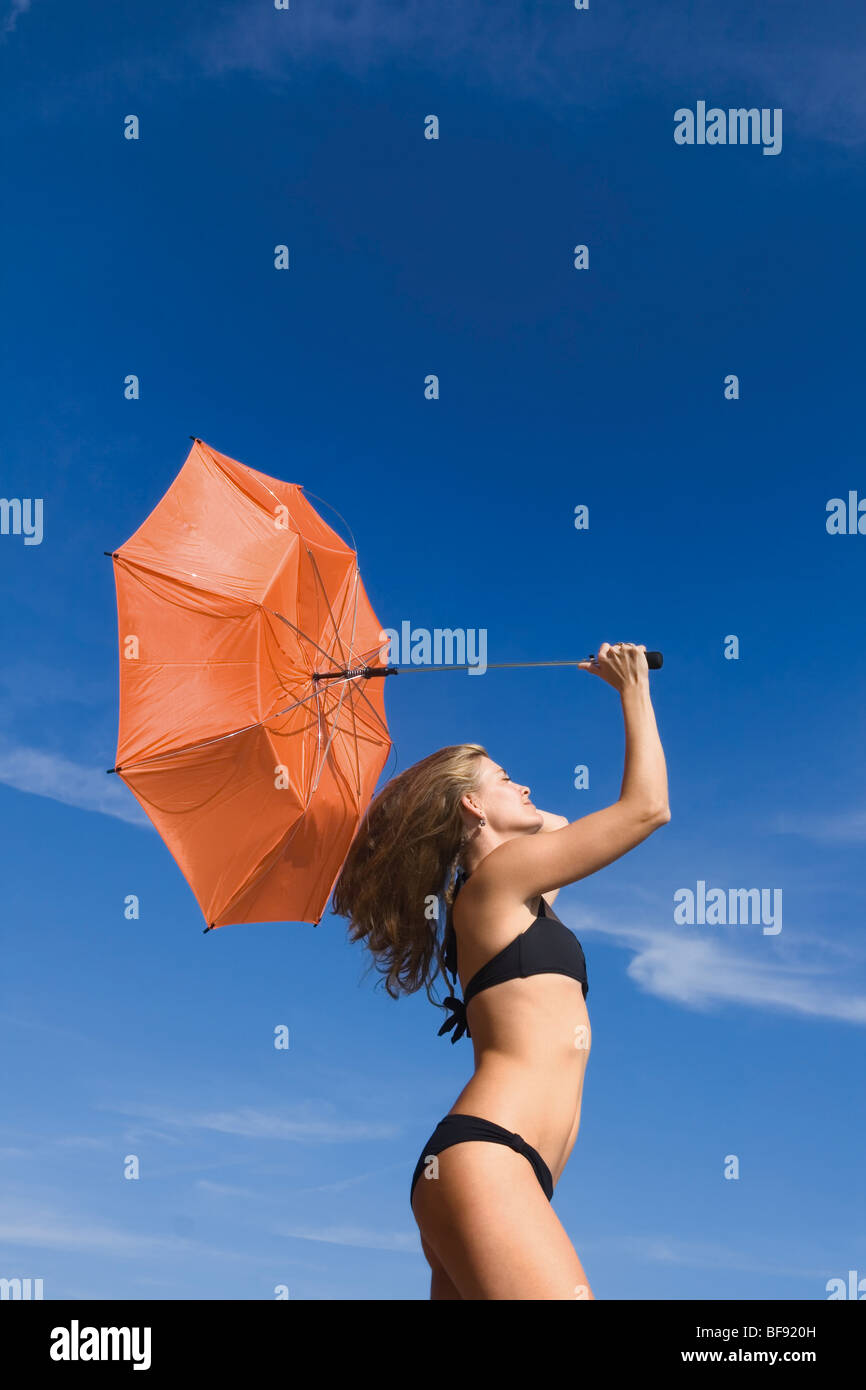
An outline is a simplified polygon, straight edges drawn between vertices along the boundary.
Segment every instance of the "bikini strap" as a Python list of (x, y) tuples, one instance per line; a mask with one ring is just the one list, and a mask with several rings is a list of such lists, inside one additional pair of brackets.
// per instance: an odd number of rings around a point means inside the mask
[[(471, 1033), (468, 1026), (465, 1004), (455, 993), (459, 988), (459, 979), (457, 971), (457, 940), (453, 922), (449, 922), (445, 932), (443, 956), (447, 972), (451, 974), (454, 984), (454, 992), (445, 999), (444, 1004), (452, 1011), (436, 1035), (441, 1036), (448, 1032), (452, 1032), (451, 1040), (453, 1044), (464, 1034), (471, 1039)], [(457, 876), (457, 886), (455, 890), (453, 902), (465, 882), (466, 876), (463, 870), (459, 868)]]

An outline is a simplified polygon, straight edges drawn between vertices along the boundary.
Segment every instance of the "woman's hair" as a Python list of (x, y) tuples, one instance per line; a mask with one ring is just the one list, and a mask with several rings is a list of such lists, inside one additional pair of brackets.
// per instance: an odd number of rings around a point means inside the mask
[[(430, 985), (445, 968), (443, 945), (455, 895), (454, 872), (459, 866), (467, 837), (461, 813), (461, 797), (479, 788), (480, 760), (488, 754), (480, 744), (468, 743), (443, 747), (392, 778), (371, 802), (352, 843), (333, 892), (333, 911), (349, 919), (349, 940), (364, 940), (392, 998), (413, 993), (423, 986), (431, 1003), (436, 1003)], [(437, 931), (443, 907), (445, 919), (441, 941)]]

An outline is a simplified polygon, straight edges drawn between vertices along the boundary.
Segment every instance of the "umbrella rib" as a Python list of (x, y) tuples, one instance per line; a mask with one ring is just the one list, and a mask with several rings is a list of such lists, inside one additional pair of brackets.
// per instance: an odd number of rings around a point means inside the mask
[[(267, 871), (267, 867), (262, 864), (251, 871), (244, 883), (235, 891), (230, 900), (223, 905), (218, 916), (233, 909), (235, 905), (264, 875)], [(281, 843), (284, 850), (289, 845), (300, 827), (311, 803), (313, 794), (316, 789), (315, 783), (308, 793), (305, 803), (298, 818), (289, 835), (288, 839)], [(336, 726), (323, 756), (323, 762), (334, 736), (337, 731)], [(360, 779), (357, 788), (357, 793), (360, 798)], [(345, 684), (350, 685), (347, 678)]]
[[(162, 753), (119, 766), (111, 771), (125, 771), (143, 766), (148, 763), (161, 760), (178, 754), (196, 750), (203, 747), (237, 736), (241, 733), (263, 726), (268, 721), (263, 719), (212, 738), (166, 750)], [(314, 690), (311, 694), (305, 696), (288, 706), (269, 715), (267, 719), (272, 719), (289, 712), (312, 699), (318, 693)]]
[[(358, 732), (355, 705), (354, 699), (350, 699), (350, 711), (352, 720), (354, 740), (352, 746), (355, 763), (357, 795), (360, 799), (361, 783), (360, 763), (358, 749)], [(359, 572), (356, 566), (355, 605), (355, 613), (353, 617), (353, 624), (352, 639), (354, 642), (354, 634), (357, 618), (358, 587)]]
[[(353, 739), (350, 746), (350, 751), (354, 751), (356, 777), (356, 796), (360, 799), (361, 790), (361, 782), (360, 765), (358, 755), (358, 746), (359, 740), (354, 700), (350, 694), (349, 708), (351, 713), (353, 728)], [(341, 729), (335, 729), (335, 733), (339, 732), (342, 736), (344, 731)], [(350, 687), (350, 693), (352, 689), (357, 690), (359, 687)], [(357, 809), (360, 809), (360, 800)]]
[(333, 660), (332, 655), (283, 615), (276, 611), (266, 607), (265, 605), (260, 605), (264, 610), (287, 625), (301, 637), (304, 641), (308, 642), (324, 657), (329, 660)]
[[(357, 795), (360, 799), (361, 782), (360, 763), (358, 749), (358, 735), (354, 701), (350, 700), (350, 709), (353, 727), (354, 739), (353, 745), (355, 762)], [(356, 577), (354, 599), (354, 608), (352, 632), (352, 645), (353, 645), (357, 622), (360, 573), (356, 563)]]
[[(318, 761), (314, 776), (311, 793), (317, 789), (322, 768), (333, 740), (336, 724), (335, 722), (331, 734), (323, 753), (321, 748), (322, 710), (319, 703), (318, 681), (316, 685)], [(306, 551), (314, 572), (314, 576), (320, 584), (331, 621), (335, 641), (339, 644), (343, 661), (348, 666), (343, 650), (338, 628), (313, 553), (307, 545)], [(321, 647), (317, 647), (330, 662), (334, 660), (333, 653), (324, 651)], [(335, 721), (339, 713), (345, 692), (342, 692), (335, 716)]]
[[(338, 718), (345, 694), (345, 689), (341, 695), (332, 723), (332, 731), (315, 776), (313, 791), (317, 788), (321, 771), (339, 726)], [(349, 647), (350, 659), (354, 661), (354, 640), (357, 621), (359, 581), (359, 571), (356, 563), (355, 570), (354, 599), (354, 609)], [(356, 792), (360, 797), (361, 780), (357, 741), (357, 727), (355, 716), (354, 702), (350, 700), (349, 706), (353, 722), (354, 736), (354, 752), (356, 776)], [(339, 630), (330, 607), (325, 589), (314, 556), (308, 551), (322, 589), (334, 629), (335, 637), (339, 643)], [(333, 660), (333, 653), (328, 653), (329, 660)], [(350, 664), (343, 653), (343, 660)]]
[[(332, 656), (313, 639), (280, 613), (269, 608), (259, 600), (250, 598), (245, 595), (235, 594), (227, 595), (199, 581), (192, 587), (203, 593), (209, 594), (219, 598), (230, 598), (234, 601), (246, 603), (272, 615), (289, 626), (305, 641), (310, 643), (323, 656), (331, 660)], [(146, 564), (124, 553), (121, 549), (114, 553), (114, 558), (118, 561), (122, 561), (127, 565), (161, 578), (174, 578), (174, 576), (161, 569)], [(189, 578), (200, 578), (193, 571), (178, 571)]]
[(360, 796), (361, 780), (360, 767), (360, 763), (358, 751), (358, 733), (354, 702), (350, 699), (349, 707), (352, 720), (353, 732), (353, 742), (352, 747), (354, 752), (354, 756), (356, 776), (356, 785), (358, 796)]
[[(378, 712), (372, 704), (363, 689), (359, 686), (354, 686), (355, 690), (365, 701), (368, 705), (372, 713), (380, 725), (386, 737), (390, 739), (386, 723), (382, 719)], [(334, 678), (334, 681), (339, 680), (348, 681), (355, 678), (339, 676)]]
[[(348, 666), (350, 663), (345, 656), (339, 631), (323, 581), (314, 554), (307, 545), (307, 553), (320, 587), (333, 627), (335, 639), (340, 648), (341, 658)], [(332, 654), (327, 654), (329, 659), (333, 659)], [(356, 574), (358, 573), (356, 564)]]
[(327, 688), (339, 681), (347, 688), (341, 694), (340, 701), (332, 718), (332, 731), (317, 768), (311, 794), (316, 790), (323, 766), (332, 743), (337, 733), (343, 734), (343, 730), (339, 727), (338, 717), (346, 691), (350, 691), (350, 709), (352, 717), (354, 733), (353, 749), (354, 748), (356, 772), (356, 790), (359, 797), (361, 785), (360, 766), (358, 755), (358, 734), (354, 700), (351, 696), (351, 692), (359, 694), (365, 700), (374, 716), (381, 725), (386, 737), (389, 737), (387, 727), (360, 686), (354, 683), (356, 678), (339, 676), (330, 681)]
[[(333, 740), (338, 728), (338, 720), (339, 716), (348, 686), (348, 679), (344, 684), (344, 689), (341, 693), (337, 707), (333, 715), (331, 733), (324, 751), (321, 755), (313, 783), (312, 792), (317, 789), (322, 768), (327, 758)], [(320, 728), (321, 726), (321, 715), (320, 717)]]
[[(230, 900), (223, 905), (218, 915), (232, 910), (240, 900), (267, 872), (267, 863), (262, 863), (252, 870), (242, 885), (235, 891)], [(288, 837), (284, 842), (280, 842), (283, 850), (288, 847), (301, 825), (311, 803), (313, 794), (316, 789), (316, 783), (307, 794), (306, 799), (300, 814)], [(323, 762), (334, 736), (333, 732), (331, 738), (323, 756)], [(357, 790), (360, 797), (360, 780)], [(265, 856), (266, 860), (271, 856)]]
[[(325, 658), (330, 661), (334, 660), (333, 653), (328, 651), (278, 611), (268, 607), (259, 600), (249, 598), (244, 595), (235, 594), (227, 595), (200, 582), (193, 587), (204, 593), (223, 598), (229, 597), (236, 601), (245, 602), (273, 616), (291, 628), (303, 641), (308, 643)], [(145, 564), (119, 550), (112, 556), (118, 561), (122, 561), (127, 565), (162, 578), (174, 578), (165, 571)], [(356, 565), (356, 583), (355, 587), (356, 599), (356, 609), (353, 621), (353, 631), (350, 643), (350, 654), (357, 617), (357, 597), (359, 572)], [(329, 616), (335, 627), (335, 639), (340, 645), (342, 654), (342, 644), (331, 609), (328, 603)], [(308, 551), (321, 586), (321, 576), (312, 553)], [(191, 571), (181, 571), (190, 578), (199, 578)], [(325, 602), (329, 602), (325, 593)]]

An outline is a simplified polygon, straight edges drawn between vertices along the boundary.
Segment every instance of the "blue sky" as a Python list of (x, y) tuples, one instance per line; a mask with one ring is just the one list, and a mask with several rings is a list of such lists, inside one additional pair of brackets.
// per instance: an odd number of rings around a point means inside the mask
[[(407, 1199), (418, 1152), (471, 1074), (471, 1044), (436, 1037), (442, 1015), (421, 995), (391, 1001), (339, 919), (226, 927), (209, 934), (181, 873), (127, 789), (105, 776), (117, 744), (117, 628), (109, 551), (133, 532), (171, 483), (195, 433), (221, 452), (325, 497), (351, 524), (369, 597), (385, 626), (486, 628), (489, 662), (580, 659), (606, 639), (642, 642), (666, 655), (651, 683), (669, 770), (672, 821), (621, 862), (561, 892), (556, 907), (586, 950), (593, 1035), (579, 1139), (553, 1199), (599, 1298), (824, 1299), (826, 1280), (866, 1270), (863, 1191), (864, 893), (864, 536), (826, 533), (828, 499), (866, 493), (861, 421), (866, 17), (854, 3), (705, 6), (365, 3), (121, 8), (3, 0), (0, 11), (4, 187), (2, 496), (44, 499), (42, 544), (0, 534), (4, 603), (0, 714), (3, 909), (0, 1041), (7, 1062), (0, 1127), (0, 1276), (44, 1278), (45, 1297), (261, 1298), (426, 1299), (430, 1280)], [(479, 740), (546, 808), (574, 819), (617, 799), (622, 773), (622, 723), (616, 694), (586, 672), (552, 669), (397, 675), (386, 691), (394, 748), (383, 779), (446, 743)], [(783, 110), (783, 150), (675, 145), (674, 110), (698, 103)], [(782, 890), (783, 930), (675, 923), (674, 893), (697, 885)], [(273, 246), (290, 246), (291, 270), (274, 270)], [(590, 246), (590, 270), (572, 268), (575, 244)], [(140, 377), (140, 400), (123, 399), (126, 374)], [(124, 919), (127, 894), (140, 896), (141, 920)], [(140, 117), (140, 140), (122, 138), (127, 115)], [(574, 790), (573, 767), (586, 763), (590, 789)], [(429, 113), (440, 117), (439, 141), (422, 138)], [(427, 374), (439, 375), (440, 399), (423, 398)], [(126, 1155), (139, 1156), (140, 1179), (123, 1178)], [(278, 1025), (290, 1028), (289, 1050), (272, 1047)], [(739, 1157), (740, 1179), (723, 1178), (728, 1154)], [(589, 530), (573, 527), (578, 504), (589, 506)]]

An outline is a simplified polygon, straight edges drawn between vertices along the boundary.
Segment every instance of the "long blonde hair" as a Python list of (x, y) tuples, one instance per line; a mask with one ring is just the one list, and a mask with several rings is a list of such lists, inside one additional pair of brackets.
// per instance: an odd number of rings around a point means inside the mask
[[(468, 836), (461, 815), (461, 799), (466, 793), (479, 790), (480, 760), (489, 755), (480, 744), (466, 743), (442, 747), (393, 778), (371, 801), (347, 855), (332, 895), (333, 911), (349, 919), (349, 940), (364, 940), (392, 998), (425, 988), (430, 1002), (436, 1003), (430, 988), (440, 973), (445, 973), (444, 936), (450, 924), (456, 885), (455, 877)], [(441, 938), (436, 929), (444, 916)]]

